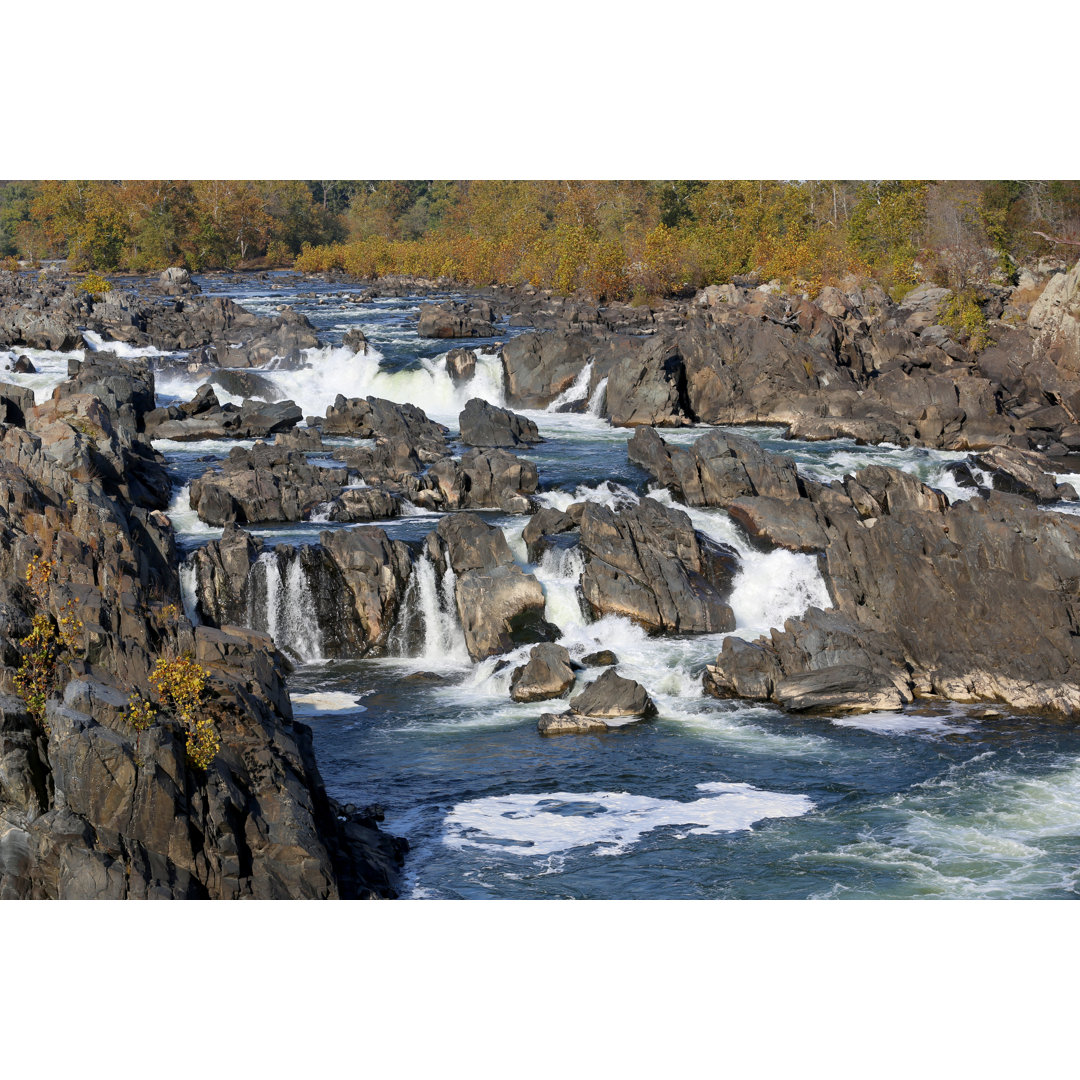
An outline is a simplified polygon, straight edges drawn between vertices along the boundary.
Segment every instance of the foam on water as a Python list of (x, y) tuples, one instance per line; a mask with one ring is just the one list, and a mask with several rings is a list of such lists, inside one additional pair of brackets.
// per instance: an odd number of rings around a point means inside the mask
[(751, 546), (742, 532), (724, 510), (689, 507), (677, 502), (665, 488), (649, 493), (657, 501), (687, 513), (695, 529), (712, 539), (736, 550), (740, 564), (729, 601), (736, 619), (736, 634), (749, 640), (766, 633), (772, 628), (781, 629), (787, 619), (801, 615), (810, 605), (825, 609), (833, 605), (815, 555), (778, 549), (770, 552), (763, 552)]
[(976, 728), (963, 722), (963, 717), (951, 715), (940, 716), (934, 715), (922, 715), (888, 712), (875, 712), (849, 716), (831, 718), (831, 723), (839, 727), (859, 729), (875, 733), (893, 735), (922, 734), (957, 734), (974, 732)]
[(333, 691), (290, 693), (294, 714), (300, 716), (321, 715), (339, 713), (355, 713), (367, 711), (360, 703), (360, 698), (357, 694)]
[(577, 502), (589, 501), (598, 503), (612, 510), (618, 510), (638, 504), (638, 495), (624, 485), (611, 481), (605, 481), (595, 486), (580, 485), (572, 492), (556, 490), (537, 493), (535, 499), (540, 506), (553, 508), (565, 512), (570, 505)]
[[(0, 381), (33, 390), (36, 403), (40, 404), (49, 398), (56, 387), (68, 377), (68, 364), (70, 359), (84, 360), (85, 350), (61, 352), (20, 347), (16, 349), (0, 350)], [(6, 369), (18, 356), (28, 356), (36, 370), (32, 373), (17, 373)]]
[(571, 385), (554, 399), (547, 407), (545, 411), (549, 413), (557, 413), (566, 406), (585, 399), (588, 393), (588, 389), (594, 363), (590, 358), (581, 369)]
[(172, 500), (166, 512), (178, 537), (196, 538), (204, 540), (219, 539), (223, 533), (223, 528), (209, 525), (200, 520), (196, 512), (190, 505), (190, 483), (176, 489)]
[(487, 852), (542, 857), (581, 848), (596, 847), (595, 855), (613, 855), (638, 842), (645, 834), (662, 827), (682, 828), (676, 838), (749, 830), (763, 819), (801, 816), (815, 808), (807, 796), (764, 791), (747, 784), (712, 782), (696, 785), (703, 796), (687, 801), (604, 791), (584, 793), (562, 792), (505, 795), (474, 800), (457, 805), (445, 818), (443, 843), (452, 848), (471, 848)]
[(165, 356), (169, 354), (153, 346), (134, 346), (121, 341), (105, 340), (95, 332), (88, 330), (83, 330), (82, 335), (89, 349), (95, 352), (102, 351), (112, 353), (122, 359), (132, 359)]

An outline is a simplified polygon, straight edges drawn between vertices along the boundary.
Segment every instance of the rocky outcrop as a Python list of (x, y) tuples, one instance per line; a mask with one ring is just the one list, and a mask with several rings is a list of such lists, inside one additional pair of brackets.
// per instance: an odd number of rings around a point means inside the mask
[(301, 521), (307, 519), (316, 508), (336, 498), (349, 481), (349, 470), (310, 465), (303, 452), (258, 442), (250, 449), (235, 447), (219, 466), (210, 469), (190, 484), (190, 504), (203, 521), (217, 526), (231, 522), (246, 523)]
[(686, 514), (647, 498), (638, 505), (616, 513), (597, 503), (586, 503), (581, 518), (581, 546), (587, 561), (581, 580), (583, 595), (594, 615), (617, 614), (626, 616), (651, 631), (689, 633), (731, 631), (736, 623), (727, 601), (736, 564), (734, 553), (696, 534)]
[(184, 404), (155, 409), (145, 416), (146, 431), (152, 438), (179, 441), (195, 441), (213, 439), (246, 438), (264, 439), (276, 433), (291, 430), (303, 419), (302, 410), (291, 401), (266, 402), (247, 398), (240, 407), (232, 404), (221, 405), (211, 385), (207, 383), (201, 386), (192, 400)]
[(499, 508), (508, 513), (528, 513), (533, 505), (528, 496), (536, 492), (538, 485), (538, 472), (535, 464), (506, 451), (497, 449), (485, 450), (474, 448), (463, 455), (460, 461), (460, 471), (464, 479), (462, 505), (477, 508)]
[(614, 667), (607, 669), (581, 693), (570, 701), (572, 711), (578, 715), (608, 720), (632, 718), (648, 718), (657, 715), (655, 703), (641, 684), (618, 675)]
[(319, 427), (324, 435), (346, 435), (364, 439), (371, 438), (382, 444), (392, 443), (409, 447), (421, 462), (433, 462), (449, 454), (446, 428), (428, 419), (422, 409), (410, 404), (403, 405), (374, 397), (347, 399), (338, 394), (333, 405), (328, 408), (325, 419), (309, 418), (309, 424)]
[(461, 441), (465, 446), (480, 447), (512, 447), (535, 444), (542, 441), (534, 422), (510, 411), (492, 405), (480, 398), (471, 398), (459, 416), (459, 428)]
[[(192, 627), (182, 611), (174, 536), (163, 514), (134, 502), (128, 450), (141, 438), (139, 390), (112, 372), (81, 370), (31, 421), (41, 432), (5, 424), (0, 429), (0, 892), (4, 898), (297, 898), (392, 895), (403, 848), (378, 832), (367, 815), (340, 807), (327, 797), (313, 757), (309, 730), (292, 719), (282, 659), (265, 635), (237, 628)], [(211, 722), (221, 747), (205, 767), (189, 760), (182, 724), (164, 707), (147, 731), (134, 730), (128, 710), (130, 694), (153, 699), (149, 676), (156, 662), (188, 655), (209, 680), (199, 718)], [(15, 695), (15, 676), (32, 615), (74, 618), (71, 646), (54, 671), (43, 714), (32, 714)], [(85, 467), (91, 441), (122, 470), (111, 479)], [(35, 556), (51, 569), (44, 577), (25, 572)]]
[(417, 333), (419, 337), (440, 339), (455, 338), (486, 338), (495, 336), (496, 330), (492, 324), (493, 314), (489, 305), (482, 301), (465, 304), (451, 301), (440, 305), (421, 303)]
[(1080, 261), (1067, 274), (1061, 273), (1053, 275), (1028, 315), (1027, 324), (1034, 336), (1036, 357), (1044, 357), (1060, 369), (1074, 375), (1080, 373)]
[(949, 506), (945, 497), (906, 473), (873, 466), (827, 486), (809, 483), (801, 512), (815, 517), (823, 571), (834, 605), (828, 612), (812, 609), (766, 639), (747, 644), (730, 639), (706, 676), (707, 690), (771, 701), (797, 710), (864, 711), (900, 707), (917, 696), (937, 695), (958, 701), (997, 700), (1018, 708), (1070, 714), (1080, 707), (1080, 656), (1075, 631), (1080, 615), (1075, 583), (1080, 580), (1080, 523), (1070, 516), (1040, 511), (1026, 498), (996, 491)]
[(549, 536), (561, 534), (576, 529), (578, 524), (567, 514), (554, 508), (543, 508), (530, 518), (521, 535), (526, 546), (528, 557), (531, 562), (538, 562), (550, 545)]
[(297, 617), (290, 609), (301, 607), (318, 628), (320, 655), (331, 658), (353, 658), (382, 653), (400, 609), (412, 569), (409, 549), (399, 541), (390, 541), (382, 530), (365, 528), (321, 533), (319, 545), (266, 547), (260, 539), (228, 524), (221, 539), (204, 545), (191, 555), (199, 617), (209, 626), (250, 625), (266, 630), (271, 622), (281, 624)]
[(567, 650), (562, 646), (551, 643), (541, 643), (531, 649), (528, 662), (514, 670), (511, 676), (510, 695), (513, 700), (519, 702), (531, 702), (561, 697), (573, 687), (575, 680), (575, 673)]
[(446, 367), (452, 381), (456, 385), (460, 385), (472, 379), (475, 374), (477, 357), (474, 350), (466, 348), (455, 348), (448, 352), (446, 358)]

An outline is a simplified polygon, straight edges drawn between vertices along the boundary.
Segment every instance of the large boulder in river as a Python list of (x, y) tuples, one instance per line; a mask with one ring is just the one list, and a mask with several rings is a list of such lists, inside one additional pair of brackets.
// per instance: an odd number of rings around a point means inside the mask
[(512, 650), (520, 645), (552, 640), (559, 635), (558, 629), (544, 619), (545, 598), (542, 586), (533, 575), (525, 573), (515, 564), (502, 530), (489, 526), (474, 514), (460, 513), (444, 517), (427, 541), (427, 550), (437, 568), (445, 573), (448, 567), (455, 575), (456, 604), (470, 656), (475, 660)]
[(545, 599), (543, 588), (533, 575), (524, 573), (517, 565), (500, 565), (491, 570), (469, 570), (457, 577), (455, 588), (458, 612), (470, 656), (476, 660), (512, 650), (520, 645), (549, 640), (559, 635), (558, 628), (544, 619)]
[(511, 676), (510, 695), (513, 700), (519, 702), (530, 702), (550, 699), (562, 696), (574, 686), (575, 676), (568, 652), (564, 647), (553, 643), (542, 643), (533, 647), (527, 663), (515, 669)]
[(572, 711), (579, 715), (608, 720), (634, 718), (647, 718), (657, 715), (655, 704), (643, 686), (635, 681), (622, 678), (613, 667), (607, 669), (583, 691), (570, 701)]
[(542, 441), (536, 425), (532, 420), (491, 404), (480, 398), (471, 398), (459, 415), (459, 426), (461, 441), (464, 445), (475, 447), (512, 447), (537, 443)]
[(461, 347), (448, 351), (446, 358), (446, 367), (452, 382), (456, 385), (460, 385), (472, 379), (475, 374), (477, 358), (475, 350)]
[(373, 438), (382, 443), (392, 443), (411, 448), (422, 462), (434, 462), (449, 453), (446, 439), (447, 429), (427, 417), (423, 410), (412, 404), (400, 404), (372, 396), (348, 399), (339, 394), (332, 405), (327, 408), (325, 419), (309, 419), (309, 424), (320, 427), (323, 435), (346, 435), (364, 439)]
[(586, 503), (581, 518), (581, 545), (587, 559), (581, 582), (584, 598), (596, 616), (623, 614), (652, 632), (726, 632), (735, 628), (734, 614), (727, 601), (736, 564), (734, 553), (696, 534), (686, 513), (645, 498), (637, 505), (616, 513), (597, 503)]
[(473, 448), (462, 456), (459, 465), (465, 481), (463, 505), (473, 508), (499, 508), (508, 513), (527, 513), (533, 505), (528, 497), (538, 489), (538, 473), (536, 465), (504, 450)]
[(787, 500), (799, 498), (801, 490), (795, 463), (789, 459), (766, 453), (753, 439), (716, 430), (709, 432), (687, 448), (669, 445), (651, 427), (638, 429), (627, 445), (629, 459), (645, 468), (660, 485), (668, 488), (673, 496), (690, 505), (725, 507), (733, 500), (742, 496), (766, 496)]
[(571, 711), (567, 711), (561, 714), (544, 713), (538, 720), (537, 727), (540, 734), (545, 735), (574, 734), (598, 734), (607, 732), (610, 728), (603, 719), (583, 716)]

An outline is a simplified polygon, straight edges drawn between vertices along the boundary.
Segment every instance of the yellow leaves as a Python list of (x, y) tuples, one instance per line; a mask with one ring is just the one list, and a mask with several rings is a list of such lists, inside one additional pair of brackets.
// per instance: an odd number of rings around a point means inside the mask
[[(206, 670), (188, 656), (171, 659), (159, 658), (150, 676), (150, 682), (158, 696), (161, 705), (173, 713), (185, 727), (188, 759), (194, 767), (204, 770), (212, 763), (220, 747), (220, 741), (211, 719), (202, 711), (205, 707), (208, 680)], [(136, 714), (142, 719), (144, 714), (140, 711)]]

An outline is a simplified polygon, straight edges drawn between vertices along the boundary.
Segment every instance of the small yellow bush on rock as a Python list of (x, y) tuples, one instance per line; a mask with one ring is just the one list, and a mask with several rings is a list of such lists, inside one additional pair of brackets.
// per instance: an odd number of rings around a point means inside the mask
[[(149, 678), (162, 706), (168, 709), (183, 723), (186, 732), (188, 760), (194, 766), (205, 771), (213, 761), (220, 747), (220, 741), (211, 719), (203, 712), (207, 689), (207, 671), (187, 655), (173, 659), (159, 658)], [(137, 720), (149, 726), (153, 716), (146, 720), (145, 711), (133, 706)]]

